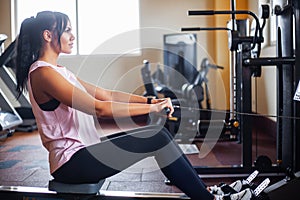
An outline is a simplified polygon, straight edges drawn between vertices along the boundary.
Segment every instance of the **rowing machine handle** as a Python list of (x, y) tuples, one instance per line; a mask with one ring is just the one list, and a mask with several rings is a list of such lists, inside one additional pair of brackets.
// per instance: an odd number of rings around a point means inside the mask
[(162, 125), (166, 122), (167, 116), (170, 112), (170, 109), (166, 107), (167, 108), (162, 109), (161, 112), (157, 113), (153, 112), (154, 113), (149, 113), (148, 118), (146, 124), (147, 122), (147, 125), (153, 124), (160, 125), (158, 124)]
[(166, 107), (162, 110), (162, 111), (163, 114), (168, 115), (169, 115), (170, 111), (171, 111), (170, 108)]

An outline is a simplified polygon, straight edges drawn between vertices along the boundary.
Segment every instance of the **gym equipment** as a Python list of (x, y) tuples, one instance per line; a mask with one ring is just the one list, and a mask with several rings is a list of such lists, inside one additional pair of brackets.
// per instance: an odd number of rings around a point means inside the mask
[[(143, 60), (144, 67), (141, 68), (141, 73), (145, 88), (145, 92), (144, 96), (150, 96), (156, 98), (160, 95), (171, 98), (173, 104), (175, 109), (174, 117), (167, 121), (166, 126), (173, 135), (176, 136), (176, 140), (184, 142), (187, 141), (191, 142), (198, 140), (202, 140), (210, 127), (211, 130), (215, 128), (217, 132), (221, 132), (221, 139), (228, 140), (236, 140), (238, 131), (235, 121), (228, 121), (224, 113), (221, 114), (220, 119), (211, 119), (212, 114), (210, 102), (210, 96), (207, 81), (208, 83), (207, 74), (210, 69), (223, 69), (223, 67), (211, 64), (207, 58), (204, 58), (201, 64), (199, 71), (195, 71), (192, 73), (182, 71), (186, 68), (182, 60), (181, 72), (177, 69), (173, 68), (170, 66), (164, 66), (165, 70), (167, 69), (167, 73), (162, 76), (161, 74), (160, 65), (157, 65), (157, 69), (151, 76), (150, 64), (148, 60)], [(180, 74), (183, 73), (187, 77), (194, 77), (189, 82), (187, 78), (185, 78), (180, 82), (185, 83), (180, 86), (178, 83), (174, 87), (164, 80), (172, 79), (172, 77), (166, 74), (173, 74), (177, 78), (176, 73)], [(175, 57), (174, 51), (173, 53), (168, 53), (173, 57)], [(202, 104), (205, 98), (205, 110)], [(184, 127), (182, 130), (179, 130), (179, 126)], [(171, 62), (172, 58), (168, 58), (169, 62)], [(179, 64), (173, 64), (173, 65), (178, 67)], [(173, 52), (175, 48), (173, 43)], [(176, 34), (177, 38), (180, 34)], [(214, 113), (215, 117), (218, 114)], [(179, 48), (181, 49), (182, 43)], [(188, 64), (187, 68), (190, 68)], [(175, 60), (180, 60), (179, 58)]]
[[(21, 200), (28, 199), (45, 200), (43, 199), (52, 200), (68, 200), (87, 199), (120, 200), (147, 199), (151, 200), (164, 199), (191, 199), (183, 193), (159, 193), (151, 192), (119, 191), (112, 191), (102, 190), (101, 188), (105, 181), (106, 180), (102, 180), (97, 183), (73, 184), (69, 184), (57, 182), (54, 180), (50, 180), (47, 188), (32, 187), (12, 186), (0, 186), (0, 199), (8, 199)], [(262, 183), (257, 186), (253, 187), (253, 193), (254, 197), (251, 199), (269, 200), (267, 199), (264, 191), (270, 182), (270, 181), (267, 177)], [(247, 180), (251, 178), (252, 180), (255, 172), (249, 176)], [(227, 193), (228, 195), (231, 193)]]
[[(14, 73), (15, 73), (15, 67), (13, 62), (12, 64), (12, 59), (15, 55), (14, 56), (15, 50), (15, 45), (16, 41), (13, 41), (5, 50), (0, 56), (0, 76), (3, 81), (12, 94), (17, 100), (20, 106), (14, 108), (18, 114), (22, 119), (22, 123), (18, 125), (15, 129), (16, 129), (16, 131), (26, 132), (30, 132), (37, 129), (37, 128), (34, 116), (32, 111), (30, 102), (26, 95), (22, 94), (21, 94), (19, 98), (17, 99), (18, 95), (17, 91), (15, 90), (16, 86), (16, 81)], [(7, 67), (10, 66), (11, 70)]]
[(266, 188), (265, 192), (269, 200), (275, 200), (290, 199), (294, 199), (298, 197), (299, 196), (300, 180), (300, 172), (298, 172), (296, 173), (286, 177), (280, 181), (271, 185), (267, 188)]
[[(45, 200), (43, 199), (52, 200), (76, 200), (81, 199), (92, 200), (132, 200), (145, 199), (149, 200), (168, 199), (172, 200), (185, 199), (189, 199), (185, 194), (181, 193), (165, 193), (143, 192), (137, 192), (131, 191), (133, 192), (121, 191), (113, 191), (99, 190), (98, 194), (81, 194), (61, 193), (50, 191), (46, 188), (28, 187), (24, 187), (20, 186), (14, 187), (15, 186), (10, 187), (0, 186), (0, 199), (8, 199), (21, 200), (28, 199)], [(92, 184), (92, 188), (96, 185)]]
[[(239, 124), (239, 130), (241, 134), (242, 150), (242, 165), (238, 167), (226, 168), (197, 168), (198, 172), (202, 174), (209, 173), (209, 174), (224, 173), (234, 174), (252, 170), (252, 168), (258, 167), (263, 168), (266, 173), (284, 173), (285, 168), (290, 167), (295, 171), (299, 171), (300, 163), (299, 155), (300, 143), (300, 138), (298, 133), (300, 132), (300, 126), (298, 122), (300, 113), (300, 104), (292, 99), (294, 93), (298, 82), (300, 78), (300, 71), (298, 67), (300, 60), (298, 56), (300, 55), (299, 46), (300, 38), (299, 29), (299, 1), (284, 1), (278, 0), (274, 1), (274, 13), (276, 16), (278, 36), (277, 41), (277, 57), (260, 58), (261, 44), (264, 39), (262, 34), (266, 20), (270, 13), (269, 9), (267, 5), (262, 5), (262, 15), (263, 23), (261, 27), (258, 17), (254, 13), (244, 10), (235, 10), (235, 1), (231, 0), (232, 11), (215, 11), (211, 10), (197, 11), (189, 11), (189, 15), (232, 15), (232, 27), (229, 29), (220, 27), (208, 29), (202, 28), (183, 28), (182, 31), (199, 30), (225, 30), (229, 31), (229, 45), (233, 65), (231, 66), (234, 79), (232, 82), (234, 85), (233, 90), (236, 94), (231, 97), (233, 103), (230, 117), (237, 120)], [(267, 157), (259, 157), (256, 162), (256, 167), (252, 161), (252, 98), (251, 77), (259, 77), (261, 74), (261, 66), (277, 65), (277, 95), (278, 93), (277, 102), (277, 154), (278, 160), (276, 164), (270, 163)], [(246, 14), (251, 16), (256, 23), (255, 31), (253, 36), (248, 36), (246, 31), (247, 23), (245, 20), (235, 20), (235, 14)]]
[(234, 182), (229, 185), (225, 183), (219, 183), (218, 187), (217, 185), (209, 187), (210, 191), (214, 194), (218, 194), (223, 193), (227, 194), (230, 193), (234, 193), (238, 192), (247, 188), (255, 189), (252, 182), (257, 176), (260, 173), (256, 170), (250, 174), (245, 180), (238, 180)]
[(274, 4), (274, 13), (277, 19), (277, 57), (271, 58), (267, 58), (245, 59), (244, 62), (245, 66), (255, 66), (257, 67), (273, 65), (277, 66), (277, 144), (277, 162), (280, 167), (285, 168), (290, 168), (294, 171), (300, 171), (300, 165), (299, 156), (300, 140), (299, 136), (300, 127), (298, 122), (299, 118), (300, 104), (291, 98), (296, 90), (297, 84), (300, 78), (300, 71), (298, 67), (300, 61), (298, 57), (300, 53), (299, 48), (300, 43), (299, 36), (300, 38), (299, 25), (299, 1), (291, 1), (287, 4), (283, 1), (276, 1)]
[(153, 83), (152, 82), (151, 72), (149, 62), (148, 60), (145, 60), (143, 61), (144, 67), (141, 69), (142, 77), (146, 91), (146, 94), (145, 92), (144, 96), (157, 98), (158, 97), (157, 92), (155, 88)]
[(165, 34), (163, 37), (163, 47), (164, 67), (163, 65), (164, 73), (162, 83), (172, 91), (174, 92), (176, 96), (177, 92), (181, 93), (182, 87), (185, 83), (192, 83), (197, 75), (197, 35), (189, 33), (180, 33), (178, 34)]
[[(242, 161), (241, 165), (223, 168), (221, 167), (214, 168), (204, 167), (195, 167), (198, 172), (202, 174), (214, 174), (218, 173), (233, 174), (248, 173), (253, 170), (253, 168), (258, 167), (263, 171), (267, 171), (271, 173), (275, 173), (282, 172), (282, 170), (278, 165), (269, 167), (269, 165), (259, 161), (255, 167), (252, 158), (252, 97), (251, 78), (261, 75), (261, 67), (256, 65), (246, 65), (245, 62), (251, 63), (259, 58), (261, 49), (261, 44), (264, 39), (262, 34), (266, 19), (268, 18), (268, 6), (261, 6), (265, 10), (262, 15), (263, 23), (262, 27), (258, 18), (254, 13), (249, 11), (237, 10), (232, 9), (231, 11), (188, 11), (189, 15), (225, 15), (246, 14), (251, 16), (256, 23), (255, 31), (253, 36), (247, 35), (248, 21), (246, 20), (235, 20), (234, 25), (229, 33), (229, 47), (231, 52), (233, 52), (233, 57), (235, 65), (233, 66), (235, 74), (233, 76), (235, 80), (231, 81), (235, 84), (234, 88), (235, 95), (231, 98), (234, 98), (235, 105), (233, 106), (234, 110), (229, 112), (231, 118), (227, 120), (227, 122), (224, 127), (229, 129), (238, 139), (242, 144)], [(178, 123), (190, 129), (185, 130), (184, 134), (189, 135), (189, 130), (195, 133), (195, 128), (201, 129), (204, 126), (198, 126), (200, 121), (204, 122), (203, 118), (199, 120), (197, 115), (192, 116), (192, 112), (196, 113), (203, 112), (202, 117), (206, 115), (205, 119), (207, 120), (208, 124), (212, 123), (209, 117), (212, 111), (204, 112), (201, 105), (201, 101), (203, 100), (203, 89), (199, 90), (199, 84), (194, 84), (191, 82), (185, 84), (180, 91), (174, 90), (175, 92), (183, 100), (186, 95), (188, 100), (179, 101), (180, 105), (177, 107), (181, 111), (185, 110), (190, 113), (186, 115), (181, 114), (178, 116), (188, 116), (186, 121), (185, 121), (175, 115), (179, 121), (172, 120), (167, 128), (172, 132), (177, 132)], [(194, 80), (200, 80), (205, 84), (205, 78), (201, 77), (202, 72), (198, 74), (201, 79), (194, 78)], [(196, 93), (199, 95), (190, 96), (190, 92), (194, 94)], [(148, 68), (148, 79), (150, 78), (149, 67)], [(210, 108), (208, 98), (207, 107)], [(157, 88), (166, 88), (161, 85)], [(198, 109), (193, 106), (191, 105), (198, 105)], [(152, 87), (152, 91), (154, 91), (155, 87)], [(223, 30), (228, 30), (228, 28), (224, 28)], [(195, 88), (199, 91), (195, 92)], [(174, 104), (176, 108), (178, 104)], [(262, 169), (266, 166), (266, 170)], [(150, 86), (151, 80), (148, 83)], [(163, 81), (159, 80), (160, 84)]]
[(259, 171), (264, 172), (270, 170), (272, 167), (272, 162), (270, 158), (264, 155), (260, 155), (260, 157), (259, 155), (255, 161), (254, 160), (254, 165)]
[[(15, 128), (23, 122), (21, 118), (17, 112), (11, 104), (6, 96), (2, 90), (0, 88), (0, 139), (2, 139), (12, 135), (12, 134), (15, 130)], [(7, 38), (7, 36), (3, 34), (0, 34), (0, 48), (1, 46), (0, 53), (0, 57), (2, 53), (2, 47), (4, 42)]]
[(13, 107), (9, 102), (7, 98), (0, 88), (0, 90), (0, 134), (0, 139), (3, 139), (12, 135), (18, 125), (22, 124), (22, 122), (23, 122), (21, 118)]
[(54, 191), (58, 193), (71, 194), (97, 194), (105, 181), (106, 180), (101, 180), (97, 183), (93, 183), (77, 184), (69, 184), (58, 182), (54, 180), (50, 180), (52, 181), (49, 181), (48, 188), (50, 191)]

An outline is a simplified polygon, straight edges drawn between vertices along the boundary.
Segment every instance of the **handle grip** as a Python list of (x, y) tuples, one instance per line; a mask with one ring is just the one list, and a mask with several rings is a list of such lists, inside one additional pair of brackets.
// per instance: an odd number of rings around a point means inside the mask
[(164, 114), (169, 115), (170, 111), (171, 112), (170, 108), (166, 107), (162, 110), (163, 115)]

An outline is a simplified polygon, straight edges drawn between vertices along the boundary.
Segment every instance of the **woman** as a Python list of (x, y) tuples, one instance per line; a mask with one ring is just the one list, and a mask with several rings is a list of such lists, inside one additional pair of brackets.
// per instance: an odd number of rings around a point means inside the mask
[[(28, 89), (33, 111), (35, 116), (43, 145), (49, 152), (50, 173), (58, 181), (68, 183), (80, 183), (95, 182), (113, 175), (125, 169), (131, 165), (149, 156), (154, 156), (163, 173), (175, 185), (193, 199), (223, 199), (223, 195), (213, 195), (207, 190), (205, 185), (166, 129), (155, 126), (144, 127), (131, 131), (120, 137), (100, 142), (94, 122), (93, 117), (101, 118), (106, 117), (112, 118), (136, 116), (156, 112), (161, 112), (165, 107), (170, 109), (170, 117), (174, 110), (169, 99), (148, 99), (142, 96), (107, 90), (90, 84), (78, 78), (64, 67), (58, 65), (57, 60), (60, 53), (71, 53), (75, 37), (72, 33), (72, 28), (68, 16), (58, 12), (45, 11), (39, 13), (34, 17), (28, 18), (23, 21), (17, 41), (17, 55), (16, 59), (17, 67), (17, 89), (20, 94), (26, 89)], [(234, 199), (235, 195), (227, 195), (226, 199)], [(245, 197), (250, 192), (243, 192)]]

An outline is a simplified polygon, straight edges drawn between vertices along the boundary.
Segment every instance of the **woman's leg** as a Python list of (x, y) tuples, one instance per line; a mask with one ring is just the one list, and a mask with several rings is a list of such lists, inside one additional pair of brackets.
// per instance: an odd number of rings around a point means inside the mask
[[(76, 174), (78, 179), (75, 182), (79, 180), (85, 182), (96, 181), (113, 175), (125, 169), (135, 163), (149, 156), (154, 156), (158, 164), (167, 178), (175, 185), (190, 197), (193, 199), (211, 199), (215, 198), (206, 190), (206, 187), (177, 144), (167, 130), (158, 126), (152, 126), (147, 128), (143, 128), (132, 131), (127, 134), (93, 145), (75, 154), (70, 161), (53, 174), (56, 179), (60, 177), (64, 176), (64, 179), (69, 181)], [(75, 164), (77, 167), (73, 168)]]

